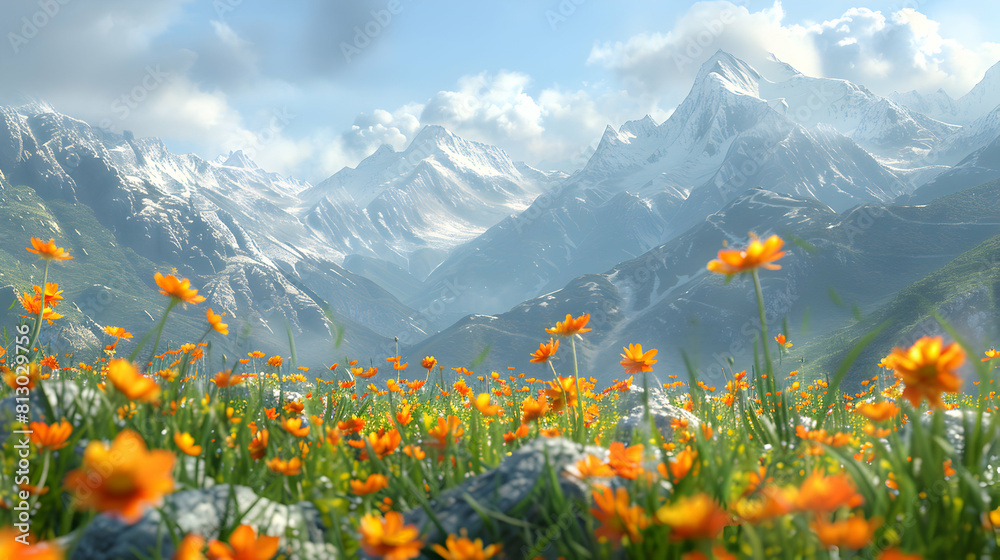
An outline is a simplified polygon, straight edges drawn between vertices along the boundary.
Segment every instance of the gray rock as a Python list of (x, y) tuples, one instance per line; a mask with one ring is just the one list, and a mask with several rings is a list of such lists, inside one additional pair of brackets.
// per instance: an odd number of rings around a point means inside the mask
[[(165, 497), (163, 508), (184, 534), (195, 533), (210, 539), (218, 537), (222, 525), (232, 526), (237, 512), (247, 512), (239, 523), (252, 526), (260, 533), (281, 536), (281, 548), (289, 547), (292, 552), (291, 558), (323, 560), (337, 558), (333, 547), (326, 544), (323, 525), (319, 513), (312, 504), (305, 502), (293, 505), (283, 505), (260, 497), (251, 488), (224, 484), (210, 488), (180, 491)], [(71, 560), (137, 560), (153, 556), (158, 545), (160, 557), (169, 559), (174, 553), (173, 543), (161, 522), (160, 512), (150, 508), (136, 524), (128, 525), (104, 514), (97, 517), (86, 527)]]
[[(662, 390), (651, 388), (649, 401), (650, 415), (654, 421), (657, 428), (665, 441), (670, 441), (673, 437), (672, 421), (676, 419), (687, 420), (690, 428), (694, 429), (700, 425), (700, 420), (693, 414), (682, 408), (669, 404), (669, 400)], [(628, 413), (618, 421), (619, 439), (624, 442), (629, 442), (632, 438), (634, 430), (640, 429), (640, 439), (644, 442), (649, 439), (650, 428), (644, 421), (644, 407), (642, 403), (643, 389), (633, 385), (618, 407), (631, 407)]]
[[(955, 457), (960, 457), (964, 451), (965, 441), (965, 431), (964, 424), (968, 423), (970, 430), (975, 429), (976, 413), (969, 411), (963, 420), (963, 410), (944, 410), (935, 414), (943, 414), (944, 426), (944, 439), (953, 447)], [(900, 438), (908, 444), (913, 432), (912, 427), (909, 423), (901, 426), (899, 433)], [(920, 419), (923, 429), (928, 433), (932, 426), (933, 415), (920, 414)], [(983, 413), (983, 429), (988, 431), (991, 420), (990, 413)], [(987, 438), (987, 441), (991, 441), (995, 438)]]
[[(476, 503), (491, 511), (509, 515), (518, 504), (527, 499), (545, 472), (546, 457), (557, 474), (558, 483), (568, 503), (575, 504), (584, 498), (587, 486), (575, 478), (562, 475), (563, 471), (590, 453), (604, 458), (606, 450), (593, 446), (583, 447), (563, 438), (539, 438), (522, 447), (501, 463), (497, 468), (470, 479), (458, 486), (442, 493), (430, 504), (445, 533), (441, 533), (422, 508), (415, 508), (405, 514), (405, 521), (425, 530), (424, 543), (443, 543), (448, 533), (459, 534), (464, 528), (471, 539), (480, 538), (486, 543), (500, 543), (506, 558), (532, 557), (536, 554), (547, 555), (554, 552), (551, 546), (539, 552), (531, 551), (530, 556), (523, 537), (524, 529), (496, 518), (490, 519), (489, 527), (466, 497), (470, 496)], [(544, 519), (539, 509), (532, 505), (515, 518), (536, 526), (547, 526), (553, 529), (549, 534), (552, 541), (566, 538), (563, 534), (572, 524), (580, 524), (583, 511), (573, 507), (559, 515), (554, 522)]]
[[(84, 387), (81, 394), (81, 387), (70, 380), (43, 380), (45, 393), (52, 408), (55, 418), (43, 418), (44, 412), (43, 400), (40, 392), (37, 388), (30, 393), (29, 408), (30, 421), (43, 421), (50, 423), (65, 418), (74, 425), (80, 425), (89, 409), (91, 403), (96, 407), (98, 401), (101, 397), (97, 390), (90, 386)], [(16, 421), (16, 396), (12, 395), (0, 400), (0, 426)], [(10, 434), (4, 430), (0, 435), (0, 446)]]

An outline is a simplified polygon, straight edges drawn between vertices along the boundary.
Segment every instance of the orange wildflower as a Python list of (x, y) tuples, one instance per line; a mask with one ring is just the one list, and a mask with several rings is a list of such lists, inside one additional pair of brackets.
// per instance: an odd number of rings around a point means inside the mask
[(464, 433), (464, 429), (459, 418), (453, 415), (449, 415), (446, 419), (442, 417), (438, 417), (437, 422), (437, 426), (429, 430), (429, 435), (433, 437), (436, 441), (432, 442), (428, 442), (428, 445), (440, 449), (444, 449), (448, 446), (449, 435), (455, 443)]
[(762, 489), (756, 497), (748, 497), (739, 499), (734, 506), (734, 512), (744, 521), (755, 524), (765, 520), (784, 515), (793, 510), (792, 501), (794, 497), (794, 491), (784, 491), (771, 486)]
[(751, 234), (751, 241), (746, 250), (719, 250), (718, 259), (710, 261), (707, 266), (709, 271), (729, 275), (745, 272), (761, 267), (776, 271), (782, 267), (772, 262), (784, 256), (785, 252), (781, 250), (785, 242), (775, 234), (762, 243), (755, 234)]
[(359, 368), (350, 368), (351, 372), (354, 377), (370, 378), (377, 374), (378, 368), (370, 367), (366, 370), (363, 368), (357, 367)]
[(432, 356), (426, 356), (421, 362), (421, 366), (426, 369), (431, 370), (436, 366), (437, 362), (436, 358)]
[(623, 348), (624, 352), (620, 363), (625, 369), (625, 373), (632, 374), (652, 371), (652, 366), (658, 362), (655, 358), (658, 351), (656, 348), (643, 353), (641, 344), (629, 344), (628, 347)]
[(639, 532), (649, 526), (649, 519), (646, 515), (643, 506), (631, 506), (627, 489), (619, 487), (614, 492), (609, 487), (597, 485), (592, 493), (595, 507), (591, 508), (590, 513), (602, 524), (595, 532), (595, 536), (602, 542), (612, 541), (615, 546), (619, 545), (622, 538), (627, 535), (632, 543), (637, 543), (643, 541)]
[(227, 314), (225, 312), (220, 315), (213, 313), (212, 309), (208, 307), (206, 314), (206, 318), (212, 329), (223, 335), (229, 335), (228, 324), (221, 322), (223, 316)]
[(490, 393), (480, 393), (475, 399), (473, 403), (477, 410), (484, 416), (489, 417), (497, 415), (501, 411), (502, 407), (499, 405), (490, 404), (491, 398)]
[(941, 396), (942, 392), (956, 393), (961, 385), (961, 380), (956, 371), (965, 362), (965, 353), (956, 342), (944, 347), (942, 337), (922, 337), (907, 349), (896, 347), (885, 359), (887, 366), (894, 370), (895, 377), (901, 380), (904, 385), (902, 396), (908, 399), (916, 408), (925, 397), (933, 407), (942, 408)]
[(247, 525), (241, 525), (230, 534), (227, 544), (217, 540), (213, 540), (209, 543), (208, 556), (210, 560), (269, 560), (277, 554), (280, 538), (275, 536), (258, 536), (253, 528)]
[(365, 481), (350, 479), (350, 486), (354, 494), (359, 495), (366, 495), (374, 493), (388, 487), (388, 479), (383, 474), (370, 474)]
[(132, 339), (133, 337), (132, 333), (127, 332), (121, 327), (106, 326), (104, 330), (107, 335), (117, 338), (122, 339)]
[(780, 333), (774, 338), (778, 345), (787, 348), (791, 347), (794, 344), (788, 342), (784, 334)]
[(863, 503), (863, 497), (857, 493), (853, 481), (844, 473), (828, 476), (819, 471), (815, 471), (801, 483), (795, 501), (795, 505), (798, 510), (809, 511), (819, 514), (824, 513), (831, 513), (844, 506), (851, 508), (857, 507)]
[(546, 362), (558, 351), (559, 345), (559, 341), (551, 338), (548, 343), (540, 343), (538, 350), (531, 354), (530, 362), (535, 363), (542, 363)]
[(311, 429), (310, 425), (302, 426), (303, 422), (303, 418), (287, 418), (282, 423), (282, 427), (289, 433), (296, 437), (304, 437), (309, 435)]
[(585, 314), (575, 318), (568, 314), (563, 322), (557, 322), (555, 327), (544, 329), (550, 334), (558, 336), (571, 336), (588, 332), (593, 329), (585, 328), (590, 318), (590, 314)]
[(359, 533), (361, 537), (360, 542), (365, 553), (389, 560), (407, 560), (419, 556), (424, 544), (419, 539), (419, 529), (413, 525), (404, 525), (404, 519), (402, 513), (391, 511), (386, 513), (384, 518), (374, 514), (366, 514), (360, 521)]
[(338, 428), (339, 430), (348, 434), (355, 432), (359, 433), (364, 429), (365, 421), (363, 418), (352, 417), (344, 421), (338, 421)]
[(10, 560), (64, 560), (64, 551), (55, 543), (43, 543), (23, 544), (14, 539), (22, 537), (21, 533), (12, 527), (5, 527), (0, 530), (0, 558), (6, 558)]
[(522, 424), (527, 424), (540, 418), (549, 412), (549, 403), (545, 396), (539, 396), (538, 398), (526, 397), (521, 404), (522, 416), (521, 420)]
[(339, 428), (327, 427), (326, 430), (325, 440), (329, 443), (334, 446), (338, 445), (341, 439), (341, 432)]
[(259, 460), (265, 456), (269, 437), (269, 432), (265, 429), (260, 429), (254, 436), (248, 446), (251, 458), (255, 460)]
[(883, 401), (872, 403), (860, 403), (853, 410), (873, 422), (884, 422), (896, 416), (900, 412), (900, 408), (891, 401)]
[(237, 385), (243, 382), (242, 376), (238, 374), (232, 374), (232, 370), (219, 371), (211, 381), (219, 388), (224, 388)]
[(294, 457), (287, 461), (283, 460), (279, 457), (275, 457), (267, 462), (267, 466), (275, 473), (291, 476), (301, 474), (301, 459), (298, 457)]
[(267, 359), (267, 365), (278, 368), (282, 367), (283, 361), (282, 356), (273, 356)]
[(403, 448), (403, 452), (408, 456), (415, 459), (420, 460), (424, 459), (426, 457), (426, 453), (422, 450), (420, 446), (408, 445)]
[(196, 445), (193, 436), (186, 432), (182, 433), (176, 432), (173, 437), (175, 443), (181, 451), (190, 456), (197, 456), (201, 454), (203, 449), (202, 446)]
[(923, 556), (919, 554), (908, 554), (904, 553), (895, 547), (891, 547), (882, 551), (877, 558), (877, 560), (924, 560)]
[(132, 401), (147, 402), (155, 401), (159, 397), (161, 390), (155, 381), (140, 374), (133, 363), (125, 359), (114, 359), (107, 365), (107, 378), (115, 388)]
[(503, 433), (503, 437), (505, 444), (509, 444), (513, 441), (517, 439), (526, 437), (529, 433), (529, 427), (525, 424), (521, 424), (516, 431), (509, 431), (504, 434)]
[(685, 477), (691, 470), (697, 457), (697, 452), (692, 450), (690, 446), (686, 446), (685, 449), (677, 453), (673, 459), (669, 461), (669, 469), (675, 483)]
[(205, 301), (205, 297), (198, 295), (198, 290), (190, 287), (190, 280), (186, 279), (179, 279), (172, 275), (163, 276), (161, 273), (157, 272), (154, 277), (155, 282), (159, 286), (161, 294), (168, 296), (186, 304), (196, 304)]
[(868, 545), (872, 540), (875, 531), (881, 524), (881, 519), (866, 520), (862, 517), (854, 515), (843, 521), (829, 522), (818, 516), (811, 526), (821, 543), (827, 547), (833, 547), (853, 549), (861, 549)]
[(29, 429), (32, 433), (29, 436), (31, 441), (35, 444), (39, 451), (50, 450), (57, 450), (66, 446), (67, 440), (72, 432), (72, 425), (64, 420), (50, 425), (39, 422), (33, 422), (29, 424)]
[(42, 240), (31, 236), (30, 241), (33, 247), (27, 247), (26, 250), (31, 253), (39, 255), (40, 258), (47, 260), (56, 260), (60, 261), (67, 260), (74, 258), (67, 253), (64, 249), (56, 246), (53, 237), (48, 243)]
[[(367, 439), (369, 444), (380, 460), (387, 455), (395, 452), (401, 442), (401, 436), (398, 430), (394, 428), (390, 430), (381, 427), (377, 433), (371, 431)], [(362, 459), (366, 459), (366, 450), (362, 455)]]
[(36, 294), (34, 297), (26, 293), (19, 297), (19, 301), (21, 305), (30, 315), (21, 315), (21, 317), (30, 318), (37, 317), (40, 313), (43, 319), (51, 325), (56, 321), (64, 316), (54, 311), (51, 306), (42, 306), (41, 297)]
[(641, 463), (644, 446), (640, 444), (626, 448), (622, 442), (612, 442), (609, 448), (610, 454), (608, 464), (615, 472), (619, 476), (626, 479), (635, 480), (643, 470)]
[(585, 479), (595, 477), (610, 477), (615, 476), (615, 471), (608, 465), (592, 454), (588, 454), (585, 458), (578, 461), (575, 465), (575, 473), (571, 473), (581, 479)]
[[(29, 391), (34, 389), (41, 377), (39, 363), (33, 362), (28, 365), (28, 372), (26, 376), (28, 380), (27, 385), (24, 385)], [(0, 371), (3, 371), (3, 377), (6, 384), (13, 389), (22, 386), (17, 383), (18, 374), (16, 369), (11, 369), (5, 366), (0, 366)]]
[(445, 560), (486, 560), (495, 556), (501, 551), (502, 547), (498, 544), (491, 544), (484, 547), (482, 540), (477, 538), (475, 541), (469, 539), (464, 529), (462, 531), (462, 537), (458, 537), (453, 534), (449, 534), (444, 547), (438, 544), (431, 545), (435, 552)]
[(206, 543), (204, 537), (196, 534), (187, 534), (179, 544), (171, 560), (206, 560), (206, 556), (202, 552)]
[(576, 407), (578, 403), (578, 397), (576, 389), (576, 381), (574, 376), (558, 377), (558, 384), (554, 381), (548, 381), (549, 388), (544, 389), (544, 394), (551, 402), (551, 410), (557, 412), (567, 406), (572, 407)]
[(729, 522), (727, 515), (708, 494), (701, 493), (691, 496), (686, 496), (678, 499), (672, 503), (659, 508), (655, 515), (657, 521), (671, 528), (670, 536), (672, 540), (701, 539), (714, 539), (718, 534)]
[(982, 363), (993, 359), (1000, 358), (1000, 352), (994, 348), (985, 351), (985, 356), (987, 357), (981, 359)]
[(109, 447), (98, 441), (91, 441), (84, 452), (81, 467), (70, 472), (65, 476), (64, 486), (75, 495), (76, 505), (80, 509), (92, 508), (98, 511), (118, 515), (127, 523), (132, 524), (139, 520), (146, 508), (159, 502), (162, 497), (174, 489), (174, 481), (171, 474), (175, 463), (175, 454), (164, 450), (148, 450), (141, 436), (131, 430), (124, 430), (117, 435)]

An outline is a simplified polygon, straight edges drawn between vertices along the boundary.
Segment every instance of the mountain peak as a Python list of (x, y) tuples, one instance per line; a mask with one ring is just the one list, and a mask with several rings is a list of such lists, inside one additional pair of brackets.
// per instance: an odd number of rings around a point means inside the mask
[(453, 140), (455, 137), (452, 133), (442, 126), (438, 125), (427, 125), (419, 131), (410, 144), (410, 148), (416, 145), (431, 144), (435, 144), (443, 140)]
[(735, 93), (757, 96), (761, 75), (752, 67), (744, 61), (720, 49), (701, 65), (695, 84), (704, 84), (711, 80), (716, 81), (725, 88)]
[(230, 151), (229, 156), (221, 156), (215, 160), (224, 166), (248, 169), (259, 169), (259, 166), (247, 155), (241, 150)]
[(644, 136), (649, 136), (658, 127), (649, 114), (647, 114), (641, 119), (628, 121), (621, 125), (619, 129), (619, 133), (628, 133), (635, 137)]

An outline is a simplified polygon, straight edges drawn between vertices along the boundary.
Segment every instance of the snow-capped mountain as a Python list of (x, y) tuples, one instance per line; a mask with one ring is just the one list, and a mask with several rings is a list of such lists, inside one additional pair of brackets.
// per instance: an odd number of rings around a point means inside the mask
[[(517, 294), (535, 295), (556, 289), (580, 274), (602, 270), (640, 254), (700, 223), (752, 187), (759, 187), (820, 203), (838, 212), (863, 203), (888, 202), (916, 187), (902, 178), (905, 157), (920, 158), (954, 127), (914, 113), (849, 82), (807, 77), (775, 59), (767, 65), (766, 76), (738, 58), (720, 51), (703, 65), (688, 96), (665, 122), (657, 124), (648, 117), (608, 129), (584, 168), (512, 220), (504, 221), (453, 253), (429, 276), (422, 293), (411, 302), (420, 309), (447, 300), (448, 319), (455, 320), (471, 312), (500, 312), (522, 300)], [(448, 294), (448, 285), (460, 285), (459, 295)], [(921, 164), (909, 159), (904, 166), (917, 167)]]
[(131, 134), (118, 135), (101, 130), (56, 112), (41, 103), (15, 107), (0, 107), (0, 169), (10, 184), (30, 186), (41, 198), (89, 207), (118, 243), (162, 268), (174, 267), (203, 287), (212, 307), (260, 331), (264, 340), (269, 332), (284, 340), (287, 326), (300, 333), (330, 333), (323, 307), (327, 301), (341, 325), (351, 327), (344, 337), (348, 344), (377, 345), (387, 336), (420, 331), (413, 312), (369, 281), (337, 266), (328, 243), (300, 221), (293, 211), (300, 203), (296, 194), (309, 185), (262, 170), (242, 153), (232, 153), (221, 162), (210, 162), (193, 155), (174, 155), (156, 138), (135, 139)]
[(971, 153), (991, 143), (1000, 136), (1000, 104), (994, 108), (946, 138), (929, 154), (936, 161), (950, 165), (956, 164)]
[(440, 126), (428, 126), (421, 130), (405, 150), (397, 152), (385, 144), (353, 168), (345, 168), (319, 184), (300, 193), (305, 205), (301, 213), (305, 222), (337, 244), (348, 247), (355, 253), (386, 259), (422, 278), (455, 247), (476, 237), (505, 217), (521, 212), (543, 191), (566, 177), (562, 172), (546, 173), (511, 160), (503, 149), (458, 137)]
[[(510, 365), (526, 365), (528, 356), (546, 336), (542, 328), (561, 320), (567, 314), (591, 313), (590, 331), (578, 345), (583, 372), (607, 382), (622, 375), (617, 356), (629, 343), (641, 343), (645, 349), (658, 348), (666, 366), (657, 369), (661, 376), (681, 374), (681, 349), (699, 366), (699, 378), (711, 384), (721, 379), (729, 357), (735, 357), (737, 371), (752, 365), (757, 312), (752, 282), (744, 277), (728, 284), (722, 276), (708, 272), (705, 265), (726, 242), (745, 244), (746, 232), (792, 234), (805, 241), (797, 246), (787, 242), (781, 270), (761, 274), (769, 324), (776, 330), (786, 316), (790, 321), (797, 348), (804, 341), (797, 326), (806, 314), (811, 335), (825, 334), (852, 322), (851, 304), (865, 310), (883, 302), (886, 297), (944, 265), (959, 254), (1000, 233), (991, 205), (1000, 201), (1000, 182), (927, 205), (863, 206), (839, 215), (819, 202), (758, 189), (749, 190), (681, 236), (599, 274), (585, 274), (571, 280), (560, 289), (521, 302), (503, 313), (471, 315), (404, 352), (411, 358), (432, 354), (442, 361), (466, 362), (491, 343), (490, 354), (480, 367), (487, 371)], [(571, 370), (566, 354), (555, 366), (560, 373)], [(828, 295), (832, 288), (844, 302), (837, 304)]]
[(987, 70), (982, 80), (967, 93), (956, 100), (941, 89), (934, 93), (924, 94), (914, 91), (903, 93), (894, 93), (889, 96), (893, 101), (930, 117), (949, 123), (967, 125), (994, 110), (1000, 103), (1000, 62)]

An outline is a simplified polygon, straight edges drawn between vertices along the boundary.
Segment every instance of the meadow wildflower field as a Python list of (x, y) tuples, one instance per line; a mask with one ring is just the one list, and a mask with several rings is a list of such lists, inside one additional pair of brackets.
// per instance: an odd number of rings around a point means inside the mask
[[(6, 326), (0, 395), (14, 420), (5, 427), (0, 485), (0, 559), (99, 558), (87, 542), (100, 530), (124, 535), (140, 523), (152, 528), (152, 545), (131, 550), (136, 558), (263, 560), (274, 558), (598, 558), (878, 558), (1000, 558), (1000, 455), (994, 377), (1000, 351), (970, 346), (942, 320), (947, 337), (922, 337), (907, 348), (881, 348), (880, 374), (859, 383), (863, 390), (846, 395), (841, 386), (864, 340), (835, 372), (793, 371), (794, 335), (767, 329), (759, 277), (780, 266), (784, 242), (774, 235), (705, 258), (714, 274), (752, 276), (760, 311), (753, 363), (732, 363), (724, 386), (709, 386), (682, 363), (667, 363), (639, 342), (622, 349), (618, 379), (604, 387), (577, 374), (577, 341), (589, 333), (589, 315), (569, 316), (554, 325), (537, 325), (538, 350), (503, 371), (470, 371), (471, 364), (440, 364), (432, 355), (408, 364), (399, 356), (330, 356), (330, 364), (297, 365), (251, 348), (226, 362), (212, 352), (212, 342), (230, 335), (226, 317), (205, 308), (204, 336), (177, 347), (160, 347), (173, 309), (205, 302), (188, 280), (158, 273), (154, 279), (168, 305), (153, 331), (133, 334), (110, 324), (98, 356), (56, 355), (38, 344), (41, 328), (61, 320), (60, 272), (74, 263), (57, 242), (31, 238), (27, 250), (45, 260), (43, 281), (20, 296), (22, 323)], [(242, 486), (255, 496), (249, 506), (232, 491), (217, 522), (196, 533), (176, 496)], [(287, 514), (293, 507), (314, 517), (310, 523), (264, 522), (247, 511), (265, 500)], [(625, 430), (621, 419), (635, 409), (639, 418)], [(134, 348), (127, 355), (116, 348), (123, 339)]]

